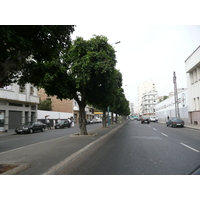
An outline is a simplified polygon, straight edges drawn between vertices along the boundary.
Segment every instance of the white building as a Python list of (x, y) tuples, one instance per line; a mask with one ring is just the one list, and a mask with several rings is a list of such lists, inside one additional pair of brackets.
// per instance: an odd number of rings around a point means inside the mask
[(189, 98), (189, 104), (188, 109), (190, 122), (191, 124), (195, 124), (200, 126), (200, 46), (186, 59), (185, 64), (187, 75), (188, 94)]
[[(175, 111), (175, 99), (173, 95), (165, 100), (159, 103), (155, 106), (156, 114), (157, 117), (158, 115), (158, 120), (164, 122), (166, 122), (169, 115), (169, 118), (174, 117), (176, 116)], [(179, 109), (180, 117), (184, 120), (186, 124), (188, 124), (190, 123), (188, 119), (188, 91), (187, 89), (184, 91), (179, 93), (178, 96)]]
[(154, 82), (150, 81), (149, 82), (145, 82), (142, 84), (138, 86), (138, 100), (139, 112), (142, 116), (143, 107), (142, 102), (143, 101), (142, 98), (144, 93), (147, 93), (151, 91), (156, 91), (155, 84)]
[(158, 98), (157, 91), (153, 90), (149, 92), (143, 94), (142, 99), (142, 115), (155, 116), (155, 105), (157, 104)]
[(134, 103), (129, 101), (129, 103), (130, 115), (134, 115), (135, 112), (134, 107)]
[(37, 94), (37, 89), (29, 84), (26, 84), (25, 87), (20, 87), (20, 86), (16, 84), (12, 84), (11, 86), (8, 86), (0, 88), (0, 130), (4, 130), (13, 129), (20, 125), (20, 124), (24, 123), (28, 121), (35, 121), (37, 118), (37, 106), (39, 103), (39, 98)]

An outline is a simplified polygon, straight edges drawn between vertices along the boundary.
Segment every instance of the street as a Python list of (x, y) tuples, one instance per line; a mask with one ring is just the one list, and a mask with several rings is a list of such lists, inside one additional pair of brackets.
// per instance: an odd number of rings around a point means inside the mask
[(153, 122), (149, 124), (141, 124), (140, 121), (129, 121), (112, 136), (99, 143), (86, 154), (66, 167), (60, 174), (85, 175), (183, 175), (187, 174), (197, 166), (200, 164), (200, 131), (186, 128), (172, 128), (168, 127), (164, 124), (156, 123)]
[[(0, 136), (0, 153), (12, 150), (26, 146), (36, 144), (42, 142), (48, 141), (53, 139), (60, 138), (64, 136), (73, 134), (79, 132), (79, 127), (77, 126), (74, 127), (61, 129), (55, 129), (47, 130), (47, 128), (44, 132), (40, 132), (40, 131), (30, 134), (28, 133), (16, 134), (13, 130), (12, 134)], [(94, 128), (99, 127), (102, 125), (100, 123), (96, 123), (98, 124), (87, 125), (87, 130), (93, 129)]]

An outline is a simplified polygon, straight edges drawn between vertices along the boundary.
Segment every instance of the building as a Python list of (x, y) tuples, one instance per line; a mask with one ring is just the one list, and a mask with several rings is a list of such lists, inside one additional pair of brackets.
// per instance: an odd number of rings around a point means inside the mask
[(188, 109), (189, 115), (189, 119), (191, 124), (195, 124), (200, 126), (200, 46), (186, 59), (185, 64), (187, 76), (187, 80), (188, 92), (189, 100), (188, 98), (189, 104)]
[(37, 106), (39, 103), (39, 98), (37, 94), (37, 89), (30, 84), (27, 84), (23, 87), (16, 84), (12, 84), (12, 85), (0, 88), (0, 130), (4, 130), (15, 129), (15, 128), (23, 123), (30, 121), (35, 121), (37, 118)]
[(38, 91), (38, 95), (42, 101), (46, 100), (50, 100), (52, 103), (52, 111), (60, 112), (73, 113), (73, 100), (67, 99), (65, 99), (61, 100), (56, 98), (58, 97), (54, 96), (49, 96), (46, 94), (44, 89), (41, 89)]
[[(157, 116), (159, 121), (164, 122), (166, 122), (168, 117), (170, 118), (176, 116), (175, 111), (175, 100), (174, 96), (172, 96), (155, 105), (155, 109), (156, 115)], [(178, 101), (180, 117), (184, 120), (186, 124), (188, 124), (190, 123), (188, 119), (188, 100), (189, 94), (188, 96), (188, 91), (186, 88), (185, 90), (179, 93), (178, 94)]]
[(143, 82), (145, 83), (139, 85), (138, 88), (138, 100), (139, 112), (141, 116), (143, 112), (143, 103), (142, 105), (143, 98), (142, 98), (144, 93), (147, 93), (151, 91), (156, 91), (155, 83), (151, 81), (147, 82)]
[(129, 101), (129, 105), (130, 113), (131, 116), (135, 114), (134, 105), (134, 103)]
[(157, 104), (158, 98), (157, 91), (153, 90), (145, 93), (143, 93), (142, 100), (142, 115), (155, 116), (155, 105)]

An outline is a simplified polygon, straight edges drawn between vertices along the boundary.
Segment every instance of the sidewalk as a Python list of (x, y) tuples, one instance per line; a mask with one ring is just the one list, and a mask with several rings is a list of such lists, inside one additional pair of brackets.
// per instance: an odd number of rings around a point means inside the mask
[(126, 122), (123, 123), (112, 125), (108, 128), (102, 128), (102, 127), (90, 130), (88, 130), (89, 135), (85, 136), (76, 135), (76, 134), (62, 136), (62, 137), (42, 142), (30, 145), (12, 150), (5, 152), (0, 153), (0, 158), (1, 162), (0, 164), (14, 164), (19, 166), (2, 174), (9, 174), (14, 175), (12, 174), (25, 175), (39, 175), (43, 174), (47, 175), (51, 175), (55, 174), (61, 170), (74, 160), (76, 159), (85, 152), (92, 146), (109, 136), (113, 134), (116, 130), (123, 126)]

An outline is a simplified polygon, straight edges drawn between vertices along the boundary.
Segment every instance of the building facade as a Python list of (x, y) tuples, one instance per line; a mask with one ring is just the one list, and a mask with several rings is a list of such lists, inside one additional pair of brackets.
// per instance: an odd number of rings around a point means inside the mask
[(157, 104), (158, 98), (157, 91), (153, 90), (149, 92), (143, 94), (142, 99), (142, 115), (155, 116), (155, 105)]
[(185, 64), (187, 76), (188, 95), (189, 97), (188, 101), (189, 101), (188, 111), (189, 113), (189, 119), (191, 124), (194, 124), (200, 126), (200, 46), (186, 59)]
[(23, 123), (30, 121), (35, 121), (37, 118), (37, 107), (39, 103), (39, 98), (37, 94), (37, 89), (30, 84), (27, 84), (23, 87), (16, 84), (12, 84), (12, 85), (0, 88), (0, 130), (4, 130), (15, 129), (15, 128)]
[[(157, 116), (159, 121), (166, 122), (168, 118), (174, 117), (176, 116), (175, 109), (175, 99), (173, 95), (165, 100), (155, 105), (156, 116)], [(178, 96), (178, 102), (180, 117), (184, 120), (186, 124), (190, 124), (190, 122), (188, 118), (188, 100), (189, 100), (187, 88), (186, 90), (179, 93)]]
[(60, 112), (73, 113), (73, 100), (68, 99), (64, 100), (57, 99), (57, 97), (55, 96), (49, 96), (46, 94), (44, 89), (41, 89), (38, 91), (38, 95), (42, 101), (46, 100), (50, 100), (52, 103), (52, 111)]
[(147, 82), (143, 82), (145, 83), (139, 85), (138, 88), (138, 102), (139, 112), (141, 116), (143, 112), (143, 97), (144, 93), (147, 93), (151, 91), (156, 91), (155, 83), (151, 81)]

